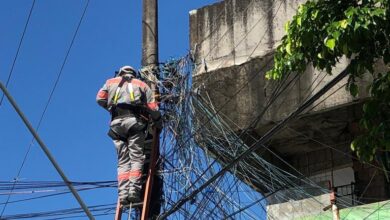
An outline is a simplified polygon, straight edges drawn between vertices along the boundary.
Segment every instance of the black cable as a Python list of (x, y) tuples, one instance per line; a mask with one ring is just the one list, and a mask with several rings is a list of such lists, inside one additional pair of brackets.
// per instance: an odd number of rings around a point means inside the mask
[[(47, 195), (40, 196), (28, 198), (27, 199), (23, 199), (11, 201), (8, 202), (8, 204), (15, 203), (17, 203), (29, 201), (33, 200), (46, 198), (51, 197), (63, 195), (71, 193), (70, 191), (66, 191), (66, 192), (55, 193)], [(108, 188), (108, 186), (98, 186), (94, 188), (78, 189), (78, 191), (84, 191), (98, 189), (104, 188)], [(4, 204), (6, 203), (1, 203)]]
[(183, 198), (176, 202), (172, 208), (158, 218), (161, 219), (165, 219), (171, 214), (178, 209), (185, 203), (206, 187), (217, 179), (221, 176), (239, 161), (247, 156), (252, 152), (260, 147), (263, 143), (267, 141), (276, 133), (282, 128), (292, 119), (302, 112), (324, 94), (337, 83), (342, 79), (348, 75), (347, 69), (343, 71), (328, 83), (319, 91), (308, 100), (297, 108), (297, 110), (293, 112), (286, 118), (280, 122), (270, 130), (257, 141), (248, 149), (242, 153), (224, 167), (215, 175), (199, 187), (193, 191), (187, 196)]
[[(242, 135), (248, 132), (254, 125), (255, 124), (257, 124), (266, 112), (267, 110), (275, 101), (282, 93), (282, 92), (286, 90), (291, 83), (296, 80), (298, 75), (297, 75), (286, 84), (283, 83), (286, 81), (284, 81), (280, 83), (280, 87), (275, 88), (273, 94), (266, 105), (261, 112), (255, 119), (253, 119), (249, 126), (245, 129), (235, 138), (234, 142), (238, 141)], [(196, 185), (195, 184), (201, 179), (202, 176), (206, 174), (209, 169), (217, 162), (221, 159), (221, 155), (217, 155), (217, 157), (203, 172), (198, 178), (192, 185), (191, 187)], [(218, 115), (220, 109), (221, 111), (223, 106), (211, 116), (207, 122), (202, 125), (199, 129), (203, 128), (203, 126), (209, 122), (217, 115)], [(282, 89), (281, 85), (284, 85), (284, 88)], [(286, 80), (287, 78), (288, 77), (283, 78)], [(251, 81), (250, 79), (249, 82)]]
[[(3, 217), (2, 220), (21, 219), (28, 218), (26, 219), (38, 218), (43, 219), (41, 218), (48, 217), (57, 217), (54, 219), (59, 219), (59, 217), (63, 218), (67, 216), (71, 217), (75, 217), (74, 214), (79, 214), (83, 212), (84, 211), (80, 208), (67, 208), (69, 209), (53, 210), (55, 211), (39, 212), (31, 213), (17, 214), (6, 216)], [(116, 203), (110, 203), (112, 204), (107, 204), (91, 206), (87, 207), (93, 212), (101, 212), (110, 211), (115, 209)], [(81, 216), (85, 218), (85, 215)]]
[[(208, 124), (212, 119), (214, 119), (217, 114), (228, 104), (233, 100), (233, 98), (237, 96), (257, 75), (267, 67), (267, 65), (273, 61), (273, 58), (269, 58), (271, 59), (268, 59), (263, 67), (256, 73), (245, 83), (244, 83), (242, 87), (237, 90), (233, 95), (216, 110), (212, 117), (209, 117), (207, 121), (204, 122), (202, 126), (191, 134), (189, 137), (182, 145), (185, 145), (188, 141), (192, 139), (195, 134), (204, 126)], [(257, 48), (257, 47), (264, 38), (265, 37), (265, 33), (260, 39), (257, 44), (255, 48)], [(241, 66), (240, 66), (237, 72), (238, 72), (245, 66), (243, 65)], [(278, 11), (279, 11), (282, 4), (280, 4), (277, 10)], [(254, 49), (249, 56), (250, 57), (255, 51)], [(271, 18), (273, 19), (276, 17), (274, 16)], [(210, 75), (207, 79), (211, 77), (211, 73)], [(178, 142), (177, 145), (178, 143), (180, 147), (180, 145)], [(267, 29), (268, 30), (269, 26)]]
[[(80, 27), (89, 5), (90, 0), (87, 0), (87, 2), (85, 6), (82, 14), (80, 18), (76, 29), (74, 33), (70, 44), (67, 51), (61, 67), (56, 79), (56, 80), (50, 94), (47, 102), (41, 116), (36, 129), (38, 131), (42, 122), (51, 100), (58, 84), (60, 78), (62, 74), (63, 70), (68, 58), (73, 45)], [(16, 183), (27, 159), (27, 157), (31, 149), (34, 139), (35, 138), (33, 138), (24, 157), (21, 165), (18, 171), (17, 176), (15, 179), (15, 183)], [(4, 213), (11, 195), (12, 194), (9, 195), (0, 215), (0, 219)], [(31, 15), (32, 10), (31, 8), (30, 15)], [(11, 193), (13, 190), (12, 188)]]
[[(11, 68), (10, 72), (9, 72), (7, 80), (5, 85), (7, 89), (10, 81), (11, 77), (13, 73), (14, 68), (19, 54), (27, 28), (29, 24), (30, 19), (33, 11), (36, 0), (33, 0), (33, 2), (30, 9), (28, 17), (26, 21), (22, 35), (20, 39), (16, 54), (15, 55)], [(0, 107), (4, 98), (4, 92), (0, 100)], [(0, 216), (1, 218), (1, 214)]]

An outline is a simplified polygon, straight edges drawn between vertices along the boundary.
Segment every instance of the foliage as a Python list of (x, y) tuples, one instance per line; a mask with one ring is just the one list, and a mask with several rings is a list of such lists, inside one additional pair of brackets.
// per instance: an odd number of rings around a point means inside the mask
[(332, 69), (343, 55), (351, 60), (347, 68), (349, 76), (347, 87), (352, 96), (357, 96), (359, 92), (356, 80), (366, 73), (372, 73), (374, 80), (370, 88), (370, 98), (364, 105), (363, 109), (364, 113), (360, 123), (363, 133), (352, 142), (351, 147), (363, 161), (370, 161), (374, 159), (376, 153), (390, 150), (390, 72), (379, 74), (374, 72), (374, 65), (381, 59), (388, 67), (390, 62), (390, 5), (389, 0), (310, 0), (299, 7), (298, 11), (291, 21), (286, 24), (286, 34), (282, 39), (282, 43), (277, 49), (274, 60), (274, 67), (266, 73), (266, 78), (275, 80), (282, 79), (289, 72), (303, 73), (309, 64), (320, 70), (325, 70), (328, 74), (332, 74)]

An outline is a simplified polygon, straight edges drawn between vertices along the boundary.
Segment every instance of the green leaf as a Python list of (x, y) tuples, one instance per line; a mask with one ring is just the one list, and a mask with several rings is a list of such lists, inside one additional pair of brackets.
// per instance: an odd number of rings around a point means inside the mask
[[(350, 59), (349, 72), (350, 79), (346, 88), (351, 95), (355, 97), (359, 95), (359, 87), (354, 80), (369, 71), (373, 71), (376, 60), (382, 59), (387, 67), (390, 63), (389, 35), (389, 0), (366, 0), (353, 2), (347, 1), (328, 1), (315, 0), (308, 1), (298, 8), (298, 14), (294, 16), (293, 21), (284, 25), (288, 35), (282, 37), (281, 44), (276, 51), (273, 69), (266, 73), (265, 78), (273, 80), (279, 80), (284, 78), (286, 73), (291, 71), (299, 73), (304, 71), (307, 66), (311, 64), (317, 69), (325, 70), (329, 73), (338, 60), (344, 55)], [(359, 157), (363, 161), (375, 160), (375, 154), (386, 150), (390, 151), (390, 71), (384, 78), (379, 74), (373, 74), (373, 83), (369, 82), (371, 88), (369, 92), (370, 96), (365, 102), (363, 113), (359, 124), (361, 129), (359, 131), (360, 135), (352, 142), (350, 147)]]
[(303, 5), (299, 5), (298, 9), (298, 13), (301, 14), (302, 14), (303, 10), (304, 10), (304, 6)]
[(334, 40), (336, 39), (330, 38), (328, 39), (326, 39), (325, 44), (329, 49), (333, 51), (335, 46), (336, 41)]
[(354, 140), (351, 142), (351, 143), (350, 147), (352, 151), (356, 151), (356, 142), (358, 141)]
[(372, 100), (371, 100), (367, 102), (363, 105), (363, 110), (365, 114), (364, 118), (365, 117), (367, 119), (374, 117), (376, 114), (377, 116), (377, 114), (380, 109), (378, 109), (378, 103), (376, 101)]
[(356, 97), (358, 93), (358, 86), (354, 83), (353, 83), (349, 85), (349, 90), (352, 96)]
[(311, 20), (315, 20), (317, 18), (319, 11), (320, 10), (315, 10), (311, 15)]
[(338, 40), (338, 39), (340, 35), (340, 31), (334, 31), (332, 34), (333, 38), (337, 40)]
[(354, 26), (354, 31), (355, 31), (361, 26), (359, 22), (356, 22)]
[(285, 32), (288, 33), (290, 22), (289, 20), (287, 23), (286, 21), (285, 28)]
[(292, 54), (291, 51), (291, 42), (288, 42), (285, 49), (288, 54), (291, 55)]
[(348, 18), (352, 17), (356, 10), (355, 8), (351, 6), (351, 7), (348, 8), (346, 12), (347, 13), (345, 13)]
[(348, 46), (346, 42), (344, 45), (343, 43), (342, 50), (345, 55), (349, 54), (348, 53)]
[(348, 27), (348, 22), (345, 18), (344, 20), (339, 21), (339, 24), (341, 28), (346, 29), (347, 25)]
[(271, 77), (272, 71), (267, 71), (265, 75), (265, 77), (268, 81), (269, 80), (273, 77)]
[(373, 10), (371, 14), (374, 16), (380, 17), (385, 15), (386, 11), (386, 10), (382, 8), (378, 8), (374, 10), (374, 12)]

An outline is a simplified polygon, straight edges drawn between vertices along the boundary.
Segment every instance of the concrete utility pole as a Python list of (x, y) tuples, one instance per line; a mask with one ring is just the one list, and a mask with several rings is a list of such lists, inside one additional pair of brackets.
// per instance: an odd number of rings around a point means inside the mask
[[(157, 4), (157, 0), (143, 0), (142, 32), (142, 58), (141, 62), (142, 68), (140, 71), (141, 75), (147, 79), (147, 83), (153, 92), (153, 101), (158, 102), (159, 92), (156, 83), (157, 83), (158, 63), (159, 65), (158, 56), (158, 24), (157, 20), (158, 16), (157, 13), (158, 9)], [(145, 191), (141, 210), (141, 220), (145, 220), (153, 218), (153, 216), (157, 216), (160, 212), (161, 203), (160, 198), (162, 189), (161, 184), (161, 180), (158, 176), (154, 176), (158, 167), (157, 160), (159, 157), (159, 132), (155, 127), (153, 130), (153, 140), (148, 139), (144, 141), (147, 142), (152, 141), (150, 155), (146, 155), (146, 157), (150, 156), (150, 162), (148, 166), (145, 187)], [(118, 201), (118, 204), (115, 219), (120, 220), (122, 215), (122, 209)]]
[[(150, 79), (155, 79), (149, 84), (153, 92), (153, 97), (154, 101), (158, 102), (159, 92), (156, 84), (157, 80), (156, 74), (158, 70), (158, 7), (157, 0), (143, 0), (142, 36), (142, 59), (141, 63), (143, 67), (149, 70), (147, 74), (152, 76), (146, 76)], [(150, 162), (145, 187), (145, 192), (141, 216), (141, 220), (149, 219), (154, 215), (159, 215), (161, 205), (159, 199), (161, 192), (161, 180), (155, 174), (158, 167), (157, 160), (159, 157), (159, 132), (155, 127), (153, 130), (153, 138), (150, 158)]]
[(158, 62), (158, 24), (157, 20), (158, 16), (158, 9), (157, 0), (143, 0), (143, 8), (142, 31), (142, 37), (143, 41), (142, 54), (142, 66), (147, 66), (152, 65), (157, 66)]

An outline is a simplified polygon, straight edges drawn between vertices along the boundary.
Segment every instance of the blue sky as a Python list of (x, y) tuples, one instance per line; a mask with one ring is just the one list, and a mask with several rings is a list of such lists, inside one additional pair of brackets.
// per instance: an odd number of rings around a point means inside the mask
[[(129, 64), (139, 68), (141, 56), (141, 0), (91, 0), (70, 54), (38, 133), (48, 146), (68, 177), (73, 181), (96, 181), (116, 179), (116, 156), (113, 145), (106, 135), (110, 116), (95, 103), (95, 95), (106, 79), (112, 76), (114, 71), (123, 65)], [(9, 85), (9, 90), (33, 125), (37, 125), (59, 72), (86, 2), (86, 0), (36, 0), (34, 8)], [(189, 51), (188, 11), (216, 2), (218, 0), (198, 0), (194, 1), (172, 0), (160, 0), (159, 5), (159, 49), (161, 61), (185, 55)], [(17, 174), (32, 138), (29, 132), (8, 101), (4, 100), (0, 108), (0, 181), (11, 181)], [(0, 79), (4, 84), (8, 77), (25, 23), (33, 0), (0, 0)], [(60, 180), (59, 176), (35, 141), (19, 178), (24, 181), (43, 181)], [(9, 204), (4, 215), (78, 207), (78, 202), (70, 195), (28, 202)], [(116, 202), (116, 189), (95, 191), (80, 193), (87, 205), (96, 205)], [(0, 203), (5, 201), (6, 196), (0, 196)], [(11, 200), (22, 198), (21, 196), (12, 196)], [(111, 215), (99, 219), (112, 219)]]

